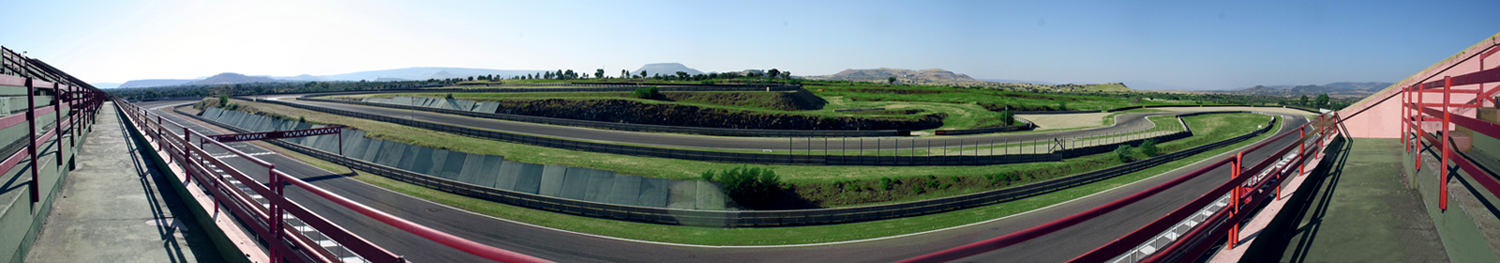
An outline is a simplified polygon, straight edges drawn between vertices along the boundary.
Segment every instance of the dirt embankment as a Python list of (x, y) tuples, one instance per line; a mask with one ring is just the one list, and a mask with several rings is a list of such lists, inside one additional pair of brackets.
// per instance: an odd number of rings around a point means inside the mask
[(941, 127), (946, 114), (930, 114), (908, 118), (874, 117), (830, 117), (766, 113), (707, 108), (685, 105), (657, 104), (618, 99), (539, 99), (535, 100), (496, 100), (501, 104), (496, 113), (524, 115), (597, 121), (679, 126), (719, 128), (816, 130), (886, 130), (897, 129), (920, 130)]
[[(699, 103), (732, 106), (747, 106), (789, 111), (810, 110), (820, 110), (826, 105), (827, 101), (804, 90), (799, 90), (795, 92), (662, 92), (662, 97), (657, 98), (664, 101)], [(630, 94), (620, 94), (620, 97), (626, 97)]]

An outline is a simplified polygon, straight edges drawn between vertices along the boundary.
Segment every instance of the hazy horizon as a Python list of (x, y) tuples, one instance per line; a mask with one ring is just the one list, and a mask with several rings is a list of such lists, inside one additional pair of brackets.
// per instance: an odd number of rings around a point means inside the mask
[[(892, 68), (920, 69), (940, 68), (982, 79), (1003, 79), (1058, 83), (1132, 82), (1204, 90), (1220, 90), (1255, 86), (1397, 81), (1493, 34), (1485, 12), (1500, 7), (1500, 2), (1402, 3), (1333, 2), (1197, 3), (1042, 2), (1038, 3), (853, 1), (849, 2), (572, 2), (506, 3), (471, 1), (283, 1), (244, 2), (216, 1), (31, 1), (0, 3), (15, 23), (0, 26), (0, 44), (64, 68), (85, 81), (118, 83), (140, 79), (191, 79), (226, 72), (271, 76), (322, 75), (417, 67), (448, 67), (508, 70), (601, 69), (613, 74), (651, 63), (677, 62), (705, 72), (776, 68), (798, 75), (828, 75), (845, 69)], [(1407, 19), (1417, 14), (1443, 14), (1443, 19)]]

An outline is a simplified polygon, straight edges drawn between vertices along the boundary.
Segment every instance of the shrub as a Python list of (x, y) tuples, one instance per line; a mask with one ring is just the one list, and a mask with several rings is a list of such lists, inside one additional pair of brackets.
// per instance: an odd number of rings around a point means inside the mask
[(710, 170), (703, 173), (699, 177), (720, 183), (724, 187), (727, 194), (743, 204), (751, 205), (769, 202), (781, 188), (779, 177), (770, 169), (740, 167), (718, 171)]
[(1002, 122), (1004, 126), (1010, 126), (1014, 125), (1015, 121), (1014, 110), (1007, 107), (1005, 110), (1000, 113), (1000, 117)]
[(1065, 111), (1067, 110), (1067, 106), (1065, 101), (1059, 101), (1058, 103), (1058, 107), (1057, 107), (1059, 111)]
[(885, 178), (881, 178), (881, 187), (885, 190), (892, 190), (894, 186), (892, 181), (890, 178), (886, 177)]
[(1131, 162), (1131, 147), (1127, 145), (1120, 145), (1114, 152), (1117, 158), (1122, 162)]
[(222, 95), (219, 95), (219, 103), (218, 105), (222, 107), (223, 106), (228, 105), (228, 96), (224, 94), (220, 94)]
[(299, 116), (298, 121), (299, 122), (303, 123), (307, 123), (306, 118), (305, 120), (305, 116)]
[(957, 176), (951, 176), (951, 181), (954, 182), (960, 182), (961, 178)]
[(1149, 157), (1153, 157), (1159, 155), (1159, 149), (1156, 145), (1156, 139), (1148, 139), (1142, 143), (1139, 147), (1139, 149), (1141, 152)]
[(653, 87), (649, 87), (637, 88), (633, 93), (632, 91), (632, 96), (643, 99), (654, 99), (660, 95), (659, 91), (657, 87), (651, 86)]
[(454, 97), (452, 93), (447, 93), (445, 97), (445, 99), (454, 99)]
[(913, 192), (915, 192), (917, 194), (921, 194), (925, 192), (925, 189), (920, 186), (913, 186)]
[(936, 180), (932, 180), (927, 182), (927, 187), (936, 188), (937, 188), (940, 186), (940, 182)]
[(938, 188), (943, 189), (947, 189), (953, 185), (950, 183), (944, 183)]

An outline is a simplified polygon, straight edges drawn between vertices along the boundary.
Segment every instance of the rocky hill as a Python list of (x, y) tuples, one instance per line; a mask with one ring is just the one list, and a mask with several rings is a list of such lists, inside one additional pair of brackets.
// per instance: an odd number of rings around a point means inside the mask
[(1222, 93), (1252, 95), (1283, 96), (1299, 96), (1303, 95), (1314, 96), (1321, 94), (1327, 94), (1332, 97), (1366, 97), (1386, 88), (1394, 84), (1386, 82), (1337, 82), (1323, 85), (1281, 85), (1269, 86), (1259, 85), (1238, 90), (1220, 91)]
[(661, 75), (671, 75), (679, 71), (685, 72), (691, 75), (704, 74), (701, 71), (687, 67), (685, 65), (678, 63), (656, 63), (654, 64), (647, 64), (636, 70), (631, 72), (631, 74), (640, 74), (643, 70), (647, 72), (647, 74), (654, 75), (660, 74)]
[(254, 83), (279, 82), (278, 80), (267, 77), (255, 76), (247, 76), (242, 74), (225, 72), (202, 80), (185, 83), (180, 85), (214, 85), (227, 84)]

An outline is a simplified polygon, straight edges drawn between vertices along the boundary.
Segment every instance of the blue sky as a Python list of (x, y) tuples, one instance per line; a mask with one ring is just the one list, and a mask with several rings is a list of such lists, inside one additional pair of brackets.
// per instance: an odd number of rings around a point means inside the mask
[(7, 22), (0, 25), (0, 44), (43, 60), (90, 82), (121, 82), (134, 79), (193, 78), (225, 72), (282, 76), (305, 74), (321, 75), (409, 67), (465, 67), (503, 69), (633, 70), (646, 63), (677, 62), (705, 71), (777, 68), (798, 75), (825, 75), (848, 69), (886, 67), (916, 69), (942, 68), (980, 78), (1075, 83), (1123, 82), (1200, 89), (1229, 89), (1255, 85), (1318, 84), (1341, 81), (1397, 81), (1500, 31), (1494, 16), (1500, 1), (1421, 2), (1333, 1), (659, 1), (642, 2), (596, 1), (288, 1), (4, 1), (0, 5)]

